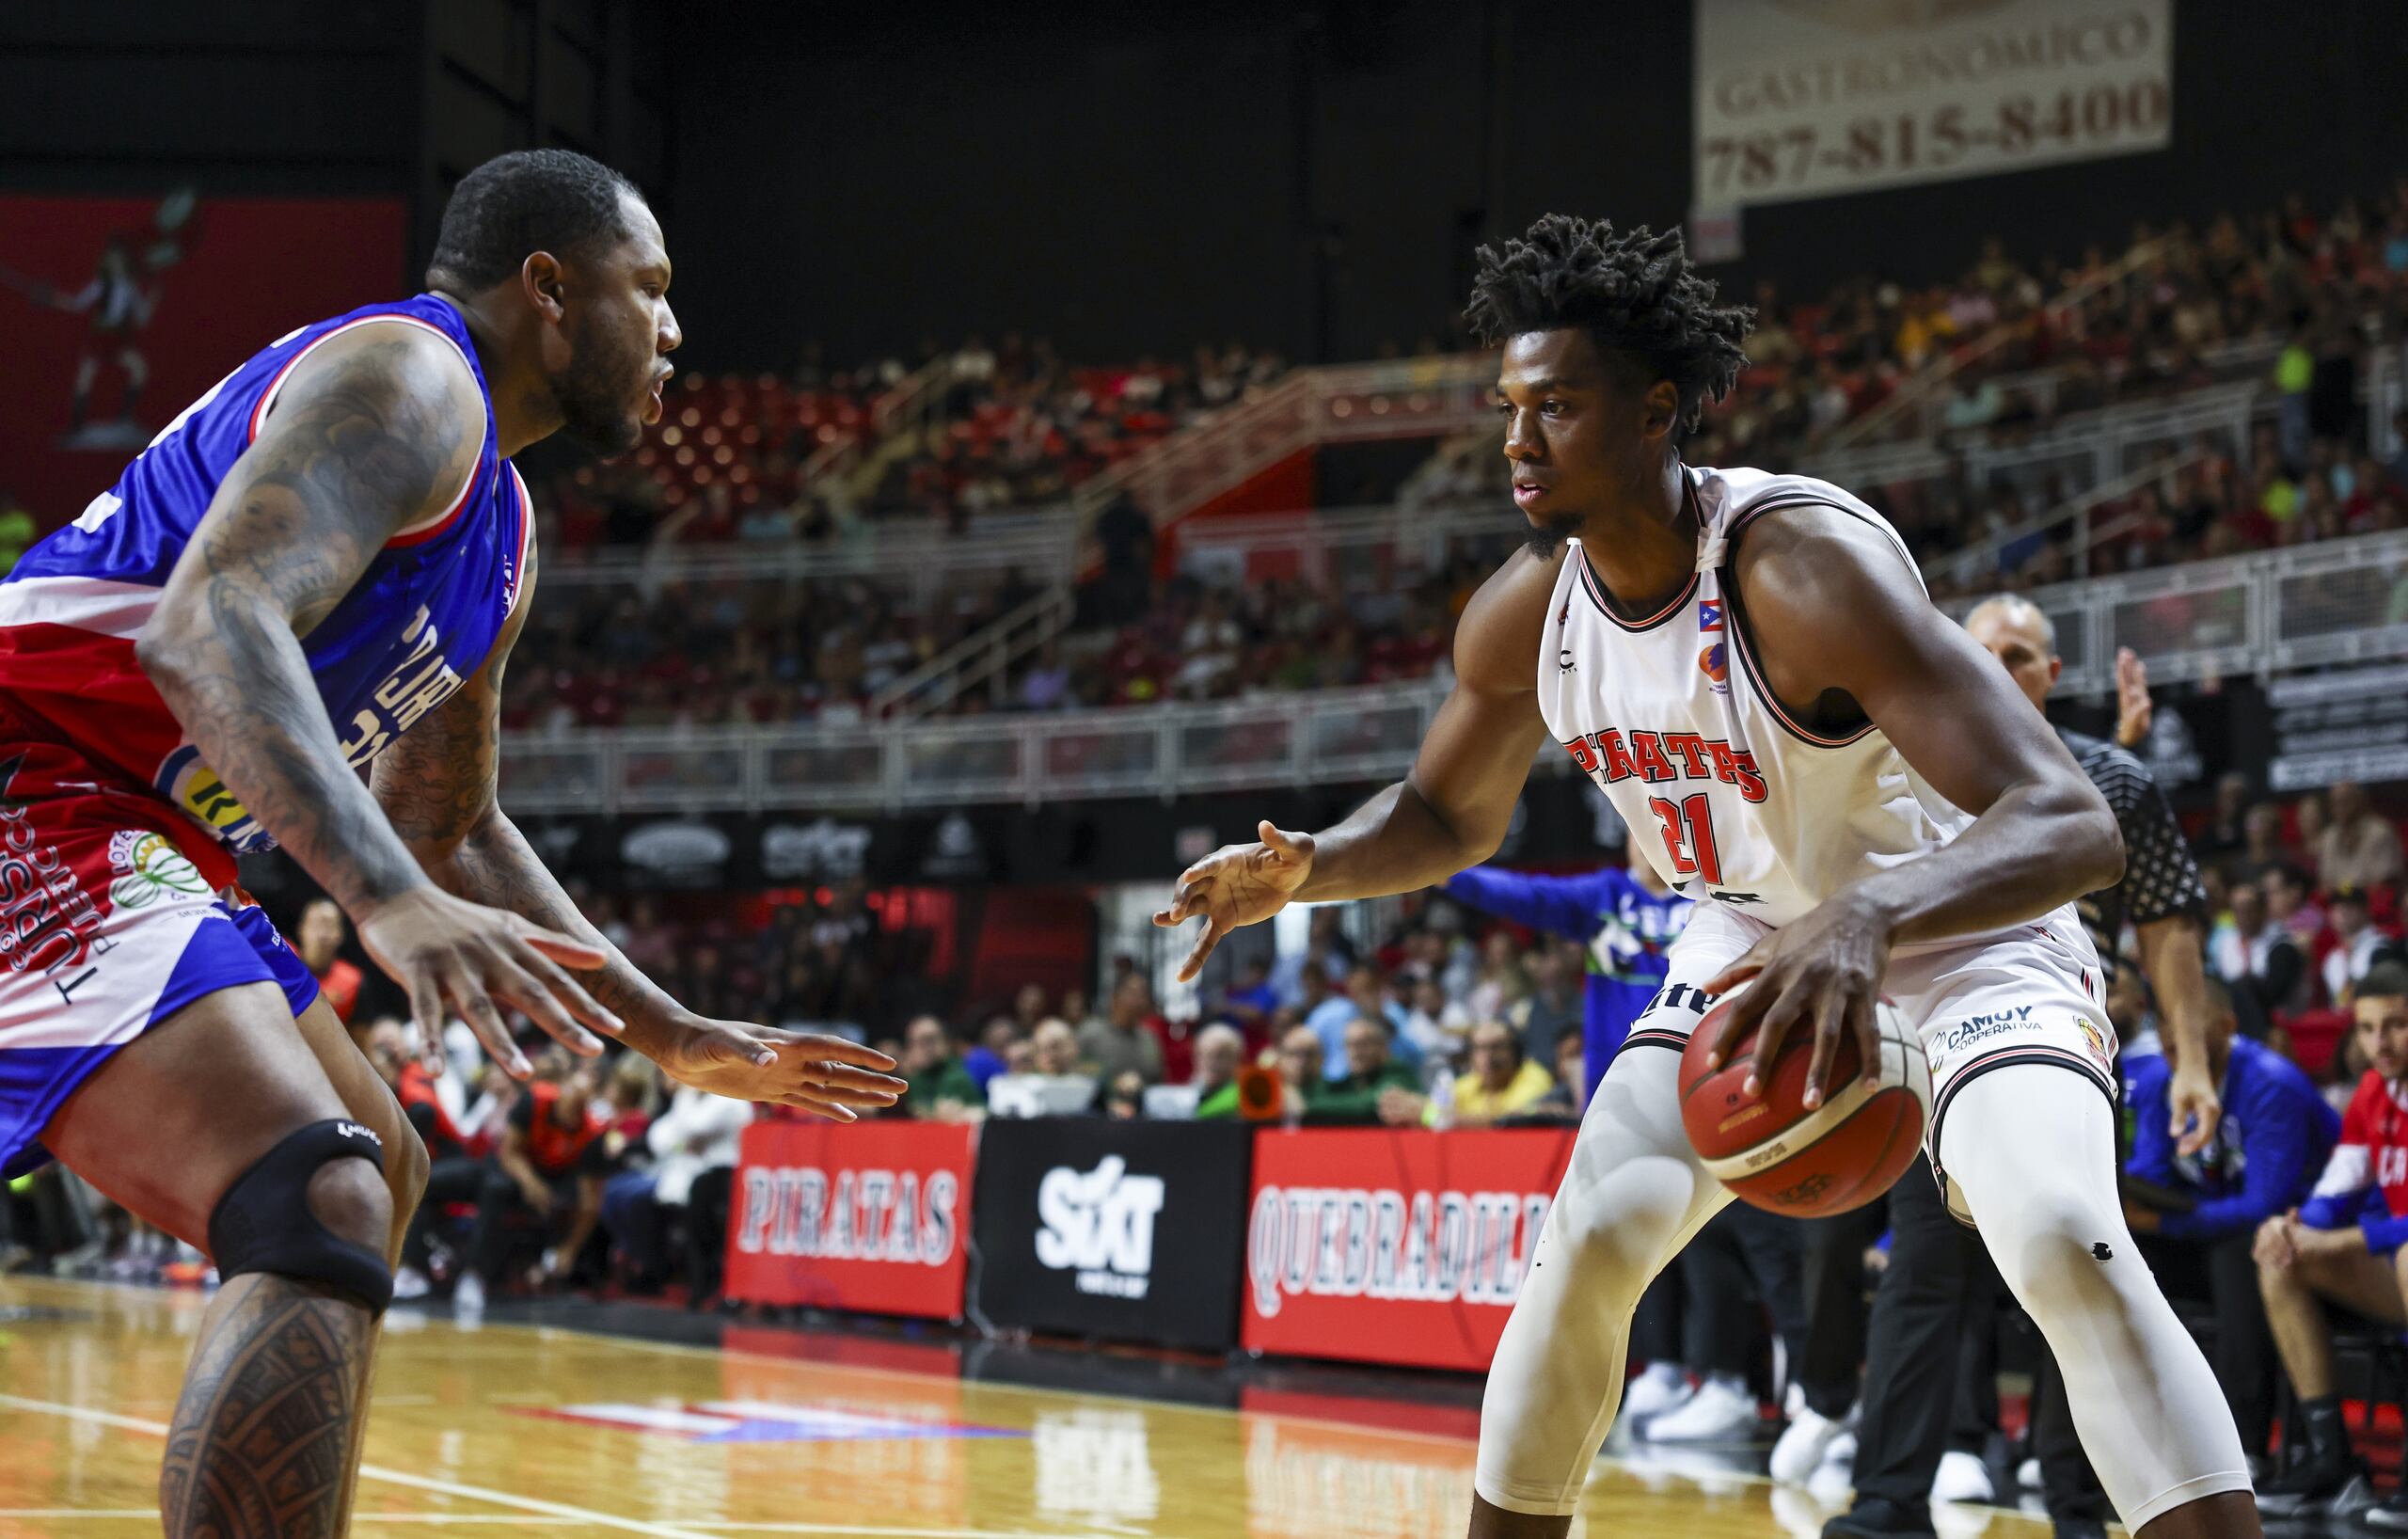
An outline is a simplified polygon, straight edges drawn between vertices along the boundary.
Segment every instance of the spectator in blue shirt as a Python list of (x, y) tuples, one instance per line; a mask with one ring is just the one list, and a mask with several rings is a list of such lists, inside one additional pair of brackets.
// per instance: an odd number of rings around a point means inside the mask
[(1345, 1079), (1354, 1072), (1345, 1045), (1346, 1027), (1358, 1017), (1386, 1023), (1390, 1034), (1389, 1055), (1411, 1069), (1420, 1069), (1420, 1050), (1403, 1032), (1407, 1013), (1401, 1005), (1386, 997), (1378, 970), (1368, 963), (1357, 963), (1348, 973), (1345, 992), (1331, 995), (1313, 1008), (1305, 1021), (1324, 1045), (1324, 1078), (1332, 1083)]
[[(2173, 1134), (2169, 1088), (2174, 1067), (2168, 1055), (2133, 1056), (2122, 1066), (2134, 1143), (2125, 1171), (2143, 1185), (2127, 1184), (2127, 1219), (2168, 1296), (2209, 1303), (2217, 1323), (2211, 1361), (2248, 1452), (2260, 1456), (2266, 1451), (2273, 1389), (2273, 1345), (2251, 1248), (2258, 1226), (2305, 1200), (2339, 1135), (2339, 1119), (2304, 1071), (2285, 1057), (2236, 1033), (2236, 1012), (2226, 985), (2211, 977), (2206, 981), (2208, 1067), (2220, 1090), (2224, 1115), (2209, 1146), (2194, 1156), (2179, 1155)], [(2168, 1036), (2164, 1054), (2178, 1050)]]
[(1669, 947), (1687, 923), (1692, 900), (1668, 890), (1644, 860), (1635, 860), (1629, 869), (1608, 867), (1572, 876), (1540, 875), (1480, 866), (1452, 877), (1442, 888), (1449, 896), (1528, 928), (1574, 939), (1587, 947), (1587, 973), (1584, 1023), (1585, 1106), (1636, 1018), (1645, 1010), (1664, 983)]

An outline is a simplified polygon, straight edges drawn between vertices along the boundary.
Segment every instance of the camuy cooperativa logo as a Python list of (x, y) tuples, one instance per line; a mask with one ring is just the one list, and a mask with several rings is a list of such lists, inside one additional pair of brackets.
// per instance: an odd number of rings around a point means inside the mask
[(1248, 1237), (1248, 1271), (1256, 1313), (1266, 1320), (1279, 1314), (1284, 1297), (1301, 1294), (1511, 1306), (1530, 1263), (1552, 1200), (1545, 1193), (1418, 1191), (1409, 1196), (1396, 1189), (1263, 1187), (1254, 1200)]
[(1065, 1166), (1050, 1169), (1038, 1185), (1039, 1230), (1035, 1239), (1037, 1257), (1049, 1269), (1072, 1271), (1080, 1293), (1135, 1300), (1145, 1298), (1149, 1286), (1155, 1223), (1164, 1202), (1164, 1183), (1160, 1177), (1130, 1174), (1121, 1155), (1105, 1155), (1093, 1171), (1082, 1173)]

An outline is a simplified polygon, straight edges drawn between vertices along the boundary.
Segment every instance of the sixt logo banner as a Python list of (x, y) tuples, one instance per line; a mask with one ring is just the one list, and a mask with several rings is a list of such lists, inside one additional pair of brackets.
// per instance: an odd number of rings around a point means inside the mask
[(984, 1325), (1221, 1351), (1236, 1345), (1253, 1128), (1233, 1123), (1157, 1122), (1043, 1117), (988, 1119), (978, 1133), (977, 1200), (971, 1207), (977, 1271), (974, 1307)]
[(1038, 1187), (1038, 1209), (1041, 1226), (1033, 1241), (1038, 1261), (1049, 1269), (1072, 1271), (1080, 1293), (1133, 1299), (1145, 1298), (1152, 1267), (1155, 1219), (1164, 1205), (1164, 1183), (1160, 1177), (1130, 1174), (1124, 1158), (1113, 1153), (1084, 1174), (1063, 1166), (1048, 1171)]

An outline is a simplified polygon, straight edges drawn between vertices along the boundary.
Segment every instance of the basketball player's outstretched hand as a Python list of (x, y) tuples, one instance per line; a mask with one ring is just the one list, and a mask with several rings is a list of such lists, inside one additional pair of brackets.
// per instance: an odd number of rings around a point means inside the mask
[(839, 1122), (856, 1121), (858, 1110), (876, 1110), (894, 1104), (907, 1088), (906, 1082), (884, 1071), (895, 1068), (895, 1060), (878, 1050), (842, 1038), (692, 1017), (659, 1063), (664, 1072), (678, 1082), (727, 1098), (791, 1106)]
[(1786, 1033), (1802, 1023), (1816, 1035), (1802, 1103), (1811, 1109), (1824, 1103), (1830, 1065), (1843, 1032), (1855, 1035), (1867, 1076), (1879, 1072), (1880, 1054), (1876, 1010), (1891, 943), (1882, 921), (1842, 891), (1794, 924), (1770, 931), (1742, 957), (1703, 986), (1708, 995), (1719, 995), (1746, 982), (1751, 985), (1732, 1005), (1709, 1051), (1708, 1065), (1719, 1066), (1751, 1029), (1758, 1032), (1745, 1094), (1761, 1094)]
[(569, 971), (599, 969), (608, 960), (605, 952), (507, 912), (478, 905), (426, 884), (390, 899), (357, 918), (357, 935), (371, 958), (407, 992), (412, 1017), (429, 1051), (439, 1052), (447, 1012), (467, 1023), (493, 1059), (518, 1079), (527, 1079), (532, 1068), (513, 1040), (499, 1004), (515, 1005), (548, 1035), (581, 1055), (598, 1055), (602, 1044), (585, 1026), (615, 1038), (625, 1030), (618, 1018), (593, 999)]
[(1227, 846), (1193, 865), (1177, 880), (1169, 907), (1152, 915), (1155, 926), (1170, 928), (1201, 914), (1207, 923), (1176, 976), (1181, 982), (1194, 978), (1219, 942), (1233, 929), (1266, 919), (1283, 908), (1310, 873), (1315, 845), (1310, 834), (1281, 831), (1265, 819), (1259, 824), (1259, 842)]

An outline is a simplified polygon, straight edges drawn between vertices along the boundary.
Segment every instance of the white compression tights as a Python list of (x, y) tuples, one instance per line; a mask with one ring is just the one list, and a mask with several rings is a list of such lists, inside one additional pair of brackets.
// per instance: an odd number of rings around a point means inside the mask
[[(2199, 1497), (2249, 1488), (2239, 1441), (2210, 1368), (2162, 1296), (2125, 1228), (2114, 1181), (2114, 1110), (2095, 1087), (2062, 1068), (2031, 1064), (1998, 1069), (1967, 1083), (1949, 1106), (1941, 1161), (1969, 1201), (2001, 1271), (2056, 1351), (2083, 1444), (2113, 1503), (2131, 1529)], [(1680, 1126), (1675, 1087), (1678, 1055), (1646, 1046), (1621, 1054), (1599, 1087), (1486, 1383), (1475, 1490), (1494, 1506), (1529, 1515), (1572, 1513), (1621, 1396), (1630, 1315), (1645, 1285), (1729, 1197), (1697, 1164)]]
[(1494, 1506), (1524, 1514), (1555, 1515), (1572, 1513), (1621, 1398), (1631, 1317), (1642, 1291), (1704, 1222), (1732, 1198), (1698, 1163), (1682, 1128), (1676, 1087), (1679, 1054), (1661, 1046), (1640, 1046), (1619, 1053), (1597, 1087), (1485, 1383), (1475, 1490)]
[(2251, 1488), (2243, 1453), (2224, 1396), (2204, 1357), (2167, 1303), (2126, 1228), (2115, 1182), (2115, 1108), (2079, 1075), (2044, 1065), (2021, 1064), (1999, 1069), (1965, 1085), (1955, 1098), (1942, 1127), (1941, 1164), (1961, 1191), (2004, 1278), (2048, 1341), (2062, 1374), (2080, 1439), (2112, 1503), (2130, 1531), (2202, 1497)]

